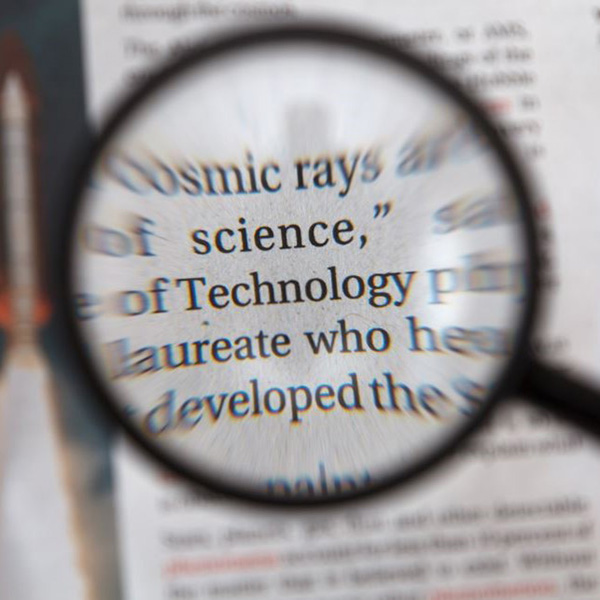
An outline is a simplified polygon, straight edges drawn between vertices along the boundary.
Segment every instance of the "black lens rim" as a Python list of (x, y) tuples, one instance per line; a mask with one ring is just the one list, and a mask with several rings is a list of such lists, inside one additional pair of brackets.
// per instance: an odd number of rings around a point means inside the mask
[[(529, 345), (540, 301), (540, 262), (539, 241), (533, 213), (533, 205), (526, 180), (507, 145), (484, 113), (456, 83), (450, 81), (418, 58), (370, 34), (350, 27), (319, 23), (303, 23), (277, 26), (229, 35), (199, 46), (151, 78), (117, 108), (94, 144), (84, 154), (84, 159), (73, 184), (60, 260), (61, 272), (59, 307), (74, 357), (92, 392), (90, 396), (98, 401), (110, 416), (146, 454), (189, 482), (203, 486), (225, 495), (262, 504), (297, 507), (333, 505), (374, 495), (412, 481), (425, 472), (440, 464), (480, 427), (500, 399), (518, 388), (529, 363)], [(111, 138), (147, 96), (159, 89), (167, 81), (189, 68), (223, 55), (250, 47), (274, 45), (297, 41), (324, 43), (361, 50), (408, 68), (433, 84), (465, 110), (488, 139), (513, 188), (524, 227), (524, 241), (529, 261), (526, 265), (526, 285), (522, 317), (514, 339), (514, 353), (507, 363), (495, 389), (477, 415), (462, 427), (433, 454), (426, 457), (409, 469), (387, 477), (368, 488), (349, 491), (333, 496), (275, 496), (236, 486), (178, 462), (172, 455), (147, 440), (125, 418), (88, 354), (87, 345), (72, 307), (74, 292), (72, 249), (79, 208), (94, 165)]]

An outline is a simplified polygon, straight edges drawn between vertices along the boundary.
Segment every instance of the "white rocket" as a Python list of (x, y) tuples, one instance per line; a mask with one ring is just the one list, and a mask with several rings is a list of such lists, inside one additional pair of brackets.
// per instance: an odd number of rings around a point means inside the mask
[(10, 305), (9, 337), (0, 380), (0, 448), (0, 597), (24, 600), (79, 600), (89, 597), (83, 576), (66, 477), (66, 465), (60, 446), (51, 371), (38, 345), (35, 312), (40, 297), (38, 268), (35, 251), (37, 242), (34, 224), (34, 203), (31, 127), (31, 106), (20, 73), (15, 70), (8, 73), (0, 90), (1, 179), (3, 183), (6, 246), (8, 250), (7, 270)]
[(5, 184), (4, 194), (5, 200), (5, 234), (8, 239), (8, 253), (7, 270), (11, 311), (10, 344), (14, 350), (21, 353), (35, 345), (35, 317), (34, 313), (37, 293), (36, 286), (36, 264), (34, 249), (37, 242), (35, 238), (32, 181), (31, 151), (28, 109), (28, 101), (21, 81), (17, 73), (9, 73), (6, 78), (2, 95), (1, 117), (2, 145), (2, 171)]

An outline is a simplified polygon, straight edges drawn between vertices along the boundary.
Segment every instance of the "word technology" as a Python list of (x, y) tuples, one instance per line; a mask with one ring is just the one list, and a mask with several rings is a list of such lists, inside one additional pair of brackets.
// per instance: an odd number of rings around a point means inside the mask
[(264, 277), (257, 271), (250, 272), (247, 280), (228, 285), (220, 283), (212, 285), (207, 276), (174, 278), (158, 277), (151, 281), (148, 291), (136, 290), (125, 291), (120, 294), (118, 312), (124, 315), (135, 316), (147, 313), (166, 313), (171, 310), (167, 297), (170, 291), (180, 289), (185, 296), (185, 311), (195, 311), (208, 307), (216, 309), (269, 305), (330, 301), (366, 299), (367, 303), (374, 308), (383, 308), (391, 305), (399, 307), (407, 301), (415, 275), (414, 271), (381, 272), (363, 275), (339, 273), (337, 266), (329, 266), (321, 277), (313, 277), (305, 280), (291, 279), (273, 281)]

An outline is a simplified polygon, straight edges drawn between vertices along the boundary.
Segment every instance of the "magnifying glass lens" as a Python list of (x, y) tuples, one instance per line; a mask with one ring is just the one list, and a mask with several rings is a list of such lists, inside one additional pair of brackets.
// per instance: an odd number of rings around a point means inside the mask
[(525, 328), (530, 285), (526, 213), (507, 158), (490, 129), (458, 94), (411, 60), (348, 41), (291, 35), (226, 46), (177, 68), (129, 106), (112, 125), (96, 153), (80, 196), (71, 234), (69, 275), (81, 352), (102, 395), (130, 433), (148, 449), (186, 475), (220, 489), (258, 498), (321, 500), (355, 495), (407, 477), (447, 451), (484, 411), (515, 362), (514, 351)]

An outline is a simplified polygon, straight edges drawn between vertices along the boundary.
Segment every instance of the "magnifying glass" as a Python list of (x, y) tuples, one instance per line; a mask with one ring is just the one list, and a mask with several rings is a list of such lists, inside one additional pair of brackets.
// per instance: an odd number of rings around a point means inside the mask
[(76, 354), (102, 402), (138, 444), (184, 477), (232, 495), (275, 503), (318, 504), (356, 497), (404, 482), (439, 461), (479, 425), (498, 399), (519, 390), (588, 422), (600, 423), (600, 403), (594, 391), (536, 363), (527, 351), (538, 303), (538, 249), (530, 199), (521, 174), (503, 141), (483, 114), (461, 91), (415, 58), (361, 33), (318, 26), (294, 26), (247, 33), (208, 44), (153, 79), (118, 111), (89, 157), (74, 195), (64, 258), (64, 288)]

